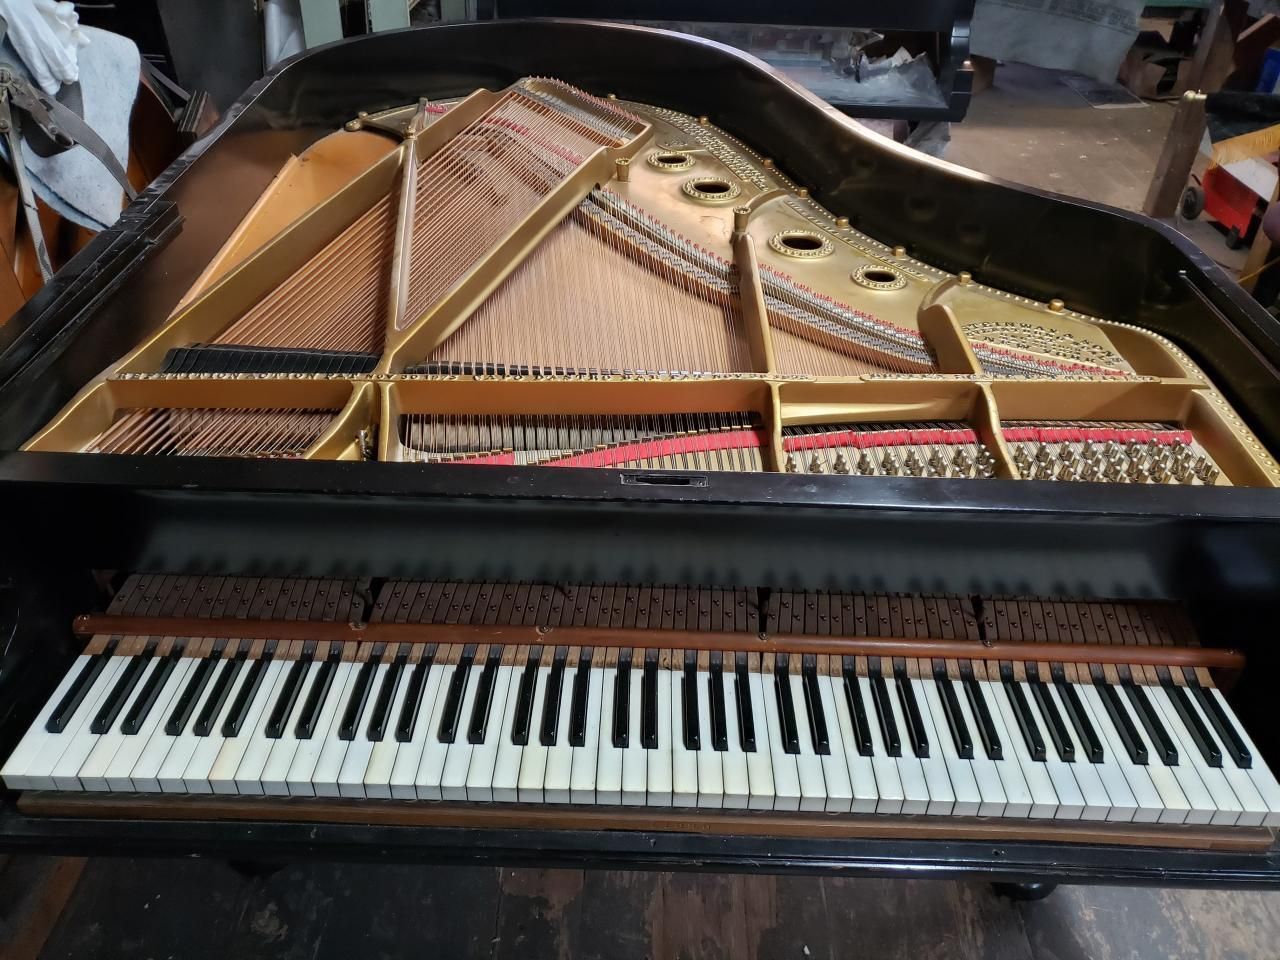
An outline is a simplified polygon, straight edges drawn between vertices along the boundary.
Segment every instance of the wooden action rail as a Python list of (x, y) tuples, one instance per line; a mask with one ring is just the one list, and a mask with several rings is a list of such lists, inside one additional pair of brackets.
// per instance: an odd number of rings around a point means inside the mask
[(1174, 645), (1139, 645), (1006, 641), (987, 642), (972, 640), (889, 637), (848, 637), (726, 632), (658, 628), (548, 627), (517, 625), (428, 624), (392, 622), (344, 623), (227, 618), (194, 618), (93, 614), (76, 617), (72, 628), (78, 636), (108, 635), (333, 641), (344, 642), (490, 643), (520, 645), (676, 649), (755, 653), (780, 653), (999, 661), (1046, 662), (1203, 668), (1240, 672), (1246, 662), (1238, 650)]

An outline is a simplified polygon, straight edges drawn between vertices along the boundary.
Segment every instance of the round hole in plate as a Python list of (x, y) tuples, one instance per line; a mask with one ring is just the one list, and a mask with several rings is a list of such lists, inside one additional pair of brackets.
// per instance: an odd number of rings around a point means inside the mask
[(721, 178), (700, 177), (691, 179), (684, 182), (682, 190), (685, 195), (697, 201), (704, 203), (724, 203), (734, 199), (740, 195), (741, 189), (737, 184)]
[(686, 170), (692, 167), (696, 160), (690, 155), (682, 151), (669, 149), (664, 149), (650, 153), (646, 159), (649, 165), (663, 172), (674, 172)]
[(830, 255), (834, 247), (828, 238), (816, 232), (805, 230), (787, 230), (774, 235), (769, 242), (771, 248), (776, 252), (789, 257), (804, 259), (820, 258)]
[(854, 282), (869, 289), (878, 290), (895, 290), (903, 288), (907, 285), (906, 277), (900, 272), (892, 267), (875, 264), (864, 264), (853, 271), (851, 278)]

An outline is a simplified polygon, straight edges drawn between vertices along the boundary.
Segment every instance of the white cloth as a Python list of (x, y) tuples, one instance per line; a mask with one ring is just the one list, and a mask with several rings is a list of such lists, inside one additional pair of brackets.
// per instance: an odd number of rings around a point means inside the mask
[(1144, 0), (977, 0), (971, 24), (971, 53), (999, 60), (1011, 60), (1045, 68), (1074, 71), (1105, 82), (1114, 82), (1121, 63), (1137, 36)]
[(0, 0), (0, 12), (8, 26), (7, 37), (28, 69), (32, 79), (46, 94), (55, 95), (64, 83), (74, 83), (79, 81), (79, 50), (90, 41), (80, 26), (74, 4), (65, 0)]

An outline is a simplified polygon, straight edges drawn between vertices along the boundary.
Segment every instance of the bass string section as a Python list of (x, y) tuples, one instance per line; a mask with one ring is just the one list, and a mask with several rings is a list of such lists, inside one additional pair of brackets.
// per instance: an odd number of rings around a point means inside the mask
[(334, 418), (335, 411), (326, 409), (138, 408), (125, 410), (111, 426), (88, 444), (83, 452), (170, 456), (231, 456), (253, 458), (300, 458), (319, 439)]
[(417, 462), (575, 467), (624, 467), (655, 469), (727, 471), (763, 471), (765, 467), (767, 440), (756, 415), (747, 412), (604, 415), (576, 414), (532, 415), (405, 414), (399, 419), (400, 458)]

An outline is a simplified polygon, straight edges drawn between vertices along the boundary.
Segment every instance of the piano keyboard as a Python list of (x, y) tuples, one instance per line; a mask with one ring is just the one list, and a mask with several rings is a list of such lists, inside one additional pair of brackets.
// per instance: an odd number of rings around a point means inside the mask
[(1193, 670), (1160, 670), (1157, 681), (1138, 669), (836, 656), (628, 648), (96, 636), (55, 690), (0, 772), (10, 789), (94, 793), (202, 794), (756, 810), (1280, 827), (1280, 787), (1225, 699)]

